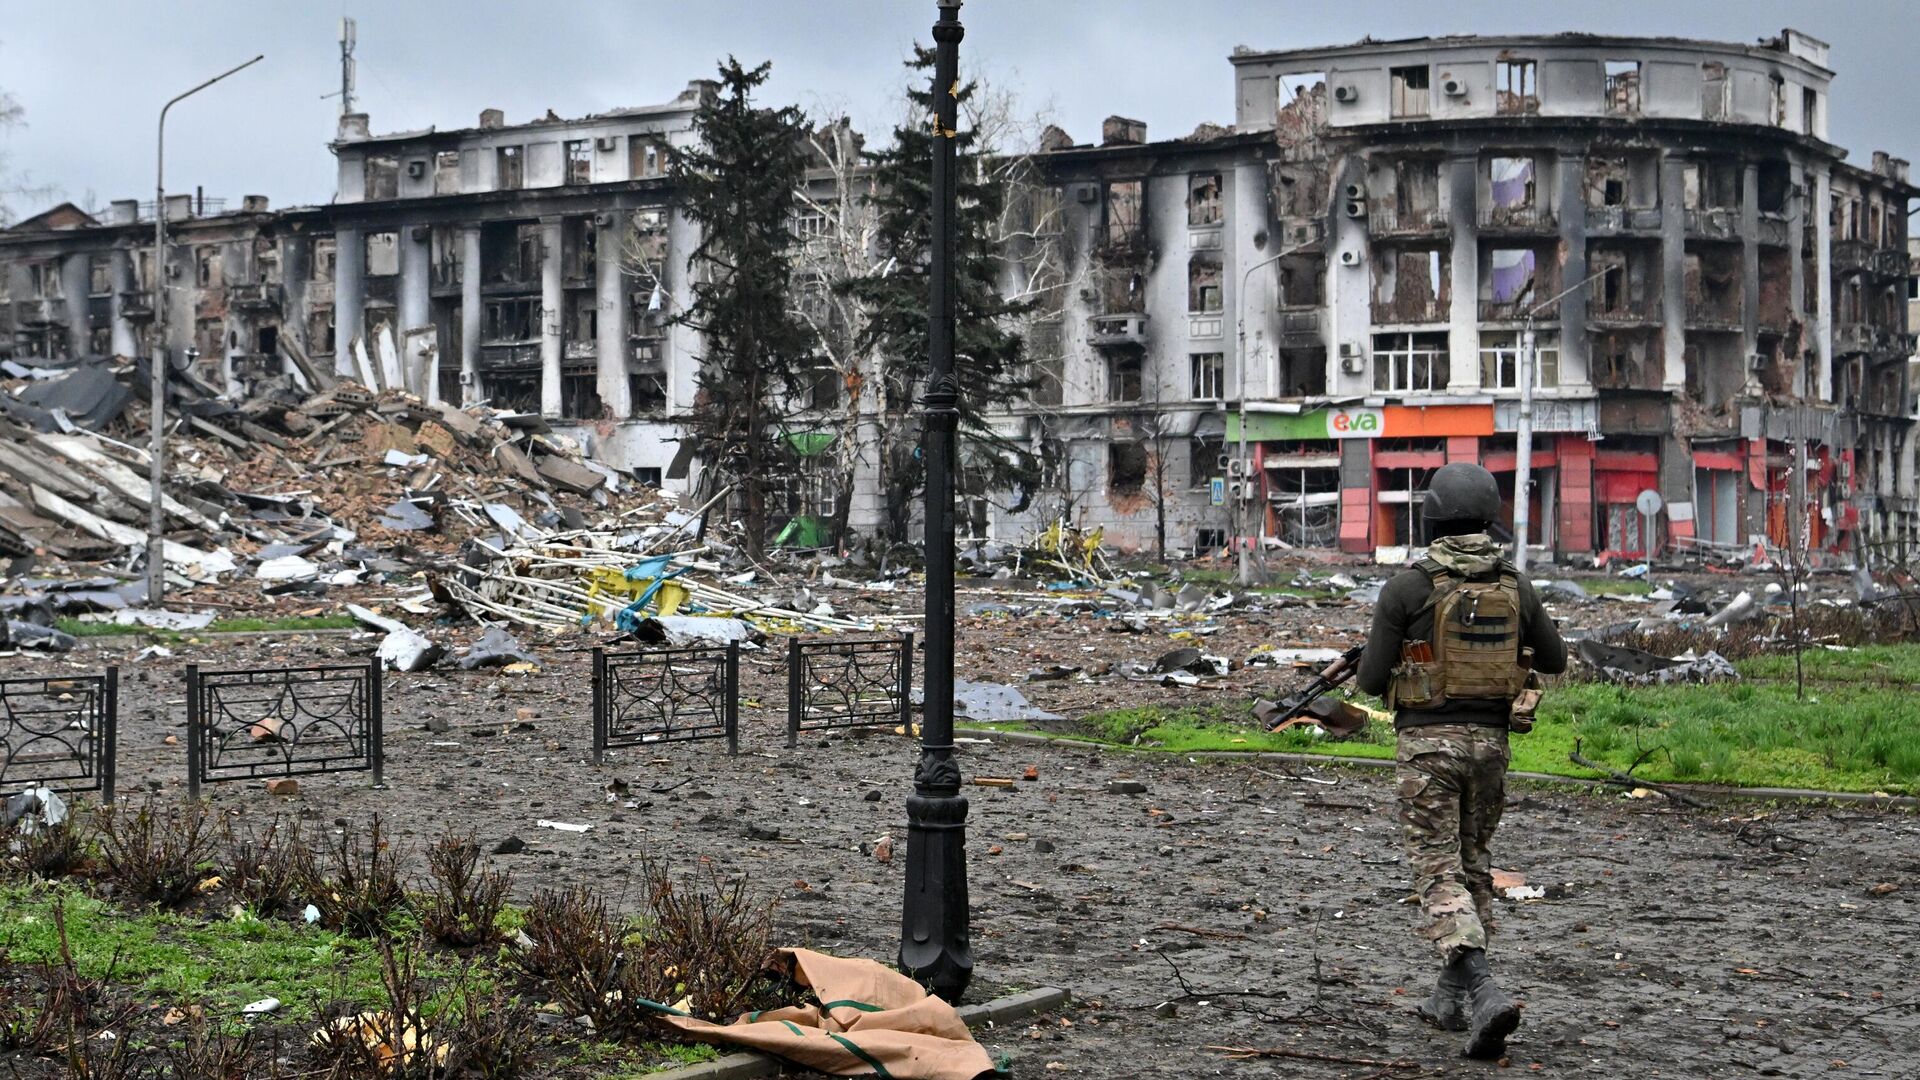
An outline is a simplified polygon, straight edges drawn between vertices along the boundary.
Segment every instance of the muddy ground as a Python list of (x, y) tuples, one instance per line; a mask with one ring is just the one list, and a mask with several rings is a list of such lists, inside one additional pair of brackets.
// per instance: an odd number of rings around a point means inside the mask
[[(1457, 1037), (1429, 1030), (1412, 1011), (1436, 964), (1413, 935), (1386, 774), (1323, 769), (1301, 783), (1275, 763), (1208, 762), (1008, 742), (963, 747), (966, 776), (1015, 777), (1035, 765), (1039, 779), (1004, 789), (970, 787), (969, 849), (978, 998), (1042, 984), (1070, 987), (1078, 1001), (1069, 1013), (981, 1038), (1014, 1056), (1016, 1075), (1165, 1078), (1474, 1076), (1497, 1069), (1456, 1059)], [(1920, 875), (1920, 823), (1911, 813), (1794, 808), (1754, 822), (1752, 805), (1701, 813), (1615, 796), (1521, 787), (1511, 793), (1497, 861), (1551, 891), (1546, 901), (1502, 904), (1496, 968), (1527, 1008), (1510, 1067), (1563, 1075), (1693, 1077), (1914, 1077), (1920, 1067), (1920, 995), (1912, 985)], [(210, 797), (235, 815), (297, 812), (319, 825), (380, 812), (404, 840), (418, 846), (448, 827), (474, 831), (487, 846), (517, 836), (527, 849), (494, 861), (515, 871), (517, 893), (572, 882), (593, 882), (620, 899), (634, 885), (642, 852), (749, 874), (777, 899), (784, 939), (833, 952), (889, 959), (897, 946), (912, 743), (894, 734), (809, 736), (795, 752), (784, 748), (784, 679), (772, 653), (743, 664), (743, 747), (736, 759), (712, 741), (623, 751), (590, 765), (588, 654), (589, 638), (526, 637), (546, 666), (535, 676), (449, 670), (386, 677), (386, 791), (353, 774), (307, 778), (293, 798), (270, 797), (256, 782), (214, 785)], [(134, 661), (137, 639), (90, 641), (68, 657), (5, 660), (10, 674), (122, 667), (121, 792), (181, 792), (185, 779), (184, 718), (183, 663), (272, 666), (365, 657), (376, 637), (290, 634), (175, 645), (173, 657)], [(1004, 680), (1037, 665), (1148, 658), (1170, 646), (1165, 633), (1113, 633), (1105, 619), (974, 615), (961, 627), (961, 676)], [(1260, 671), (1233, 675), (1214, 692), (1115, 681), (1033, 684), (1035, 702), (1064, 712), (1115, 703), (1240, 693), (1283, 676)], [(1222, 631), (1220, 650), (1241, 658), (1257, 642), (1336, 644), (1361, 617), (1354, 609), (1293, 608)], [(1231, 1060), (1215, 1046), (1285, 1048), (1308, 1057)], [(584, 835), (537, 827), (540, 818), (593, 825)], [(1144, 782), (1144, 795), (1109, 794), (1117, 778)], [(897, 841), (889, 862), (869, 853), (882, 836)]]

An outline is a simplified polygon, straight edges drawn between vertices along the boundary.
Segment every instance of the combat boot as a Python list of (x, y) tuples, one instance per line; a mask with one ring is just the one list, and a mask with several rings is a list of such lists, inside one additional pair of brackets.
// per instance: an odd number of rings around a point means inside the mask
[(1429, 997), (1417, 1007), (1418, 1014), (1429, 1023), (1443, 1030), (1457, 1032), (1469, 1029), (1469, 991), (1462, 969), (1456, 964), (1449, 964), (1443, 968)]
[(1506, 993), (1496, 985), (1489, 971), (1484, 949), (1469, 949), (1462, 952), (1451, 967), (1458, 968), (1467, 987), (1470, 1036), (1463, 1052), (1466, 1057), (1481, 1059), (1497, 1059), (1504, 1054), (1506, 1037), (1517, 1028), (1520, 1018), (1519, 1008)]

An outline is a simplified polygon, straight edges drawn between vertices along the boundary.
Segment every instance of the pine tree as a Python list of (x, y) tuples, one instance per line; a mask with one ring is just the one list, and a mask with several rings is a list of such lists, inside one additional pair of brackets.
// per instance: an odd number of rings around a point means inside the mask
[[(895, 127), (891, 146), (865, 155), (874, 170), (880, 272), (842, 286), (866, 305), (870, 318), (862, 344), (877, 356), (883, 418), (879, 462), (890, 541), (906, 542), (916, 495), (924, 485), (924, 464), (918, 453), (918, 426), (913, 419), (915, 392), (927, 369), (932, 166), (934, 146), (933, 50), (915, 46), (908, 92), (912, 113), (928, 120)], [(1029, 452), (994, 433), (985, 420), (991, 412), (1024, 399), (1034, 384), (1023, 365), (1024, 346), (1011, 324), (1031, 308), (1031, 301), (1007, 301), (1001, 290), (996, 231), (1006, 198), (1006, 185), (987, 170), (974, 130), (956, 132), (956, 228), (955, 232), (956, 368), (960, 389), (961, 491), (976, 478), (993, 491), (1019, 491), (1031, 485), (1037, 472)], [(969, 81), (956, 88), (962, 125), (977, 85)]]
[(793, 459), (782, 425), (783, 403), (798, 391), (803, 363), (811, 348), (809, 332), (793, 315), (788, 293), (794, 240), (790, 227), (794, 193), (804, 174), (804, 118), (799, 109), (755, 107), (751, 93), (768, 79), (770, 62), (747, 71), (731, 55), (719, 68), (719, 91), (703, 103), (692, 122), (698, 145), (675, 154), (670, 170), (684, 215), (701, 227), (701, 239), (691, 256), (693, 303), (677, 319), (701, 332), (706, 350), (696, 377), (698, 392), (687, 429), (705, 466), (733, 488), (751, 554), (761, 555), (768, 538), (768, 492), (784, 489)]

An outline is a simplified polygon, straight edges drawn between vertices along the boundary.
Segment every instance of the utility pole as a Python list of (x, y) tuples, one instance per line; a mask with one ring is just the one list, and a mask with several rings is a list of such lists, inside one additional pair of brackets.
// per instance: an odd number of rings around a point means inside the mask
[(1609, 272), (1611, 267), (1594, 273), (1527, 310), (1522, 334), (1517, 374), (1520, 385), (1520, 403), (1516, 434), (1516, 453), (1513, 526), (1515, 549), (1513, 561), (1517, 571), (1525, 573), (1528, 557), (1527, 541), (1531, 526), (1530, 497), (1533, 432), (1533, 392), (1537, 366), (1536, 337), (1533, 323), (1537, 314)]
[(354, 18), (343, 16), (340, 23), (339, 40), (341, 51), (341, 88), (340, 93), (342, 116), (354, 112), (355, 65), (354, 50), (357, 43), (357, 27)]
[(1246, 296), (1252, 272), (1271, 265), (1309, 245), (1298, 243), (1250, 266), (1243, 272), (1241, 288), (1235, 297), (1237, 329), (1237, 343), (1235, 360), (1239, 419), (1238, 450), (1233, 459), (1239, 466), (1241, 486), (1234, 491), (1233, 510), (1234, 542), (1237, 554), (1237, 582), (1244, 587), (1252, 584), (1251, 553), (1245, 543), (1246, 501), (1238, 496), (1251, 489), (1252, 475), (1247, 453), (1246, 408), (1246, 392), (1248, 357), (1246, 342)]
[(165, 585), (164, 546), (164, 436), (166, 384), (169, 352), (166, 340), (167, 316), (166, 291), (167, 268), (165, 238), (166, 212), (164, 181), (164, 137), (166, 116), (174, 104), (260, 61), (264, 55), (257, 56), (189, 89), (166, 102), (159, 115), (156, 156), (155, 242), (152, 261), (154, 317), (154, 342), (150, 354), (150, 512), (147, 551), (147, 607), (157, 607), (163, 599)]
[(899, 968), (948, 1001), (957, 1000), (971, 981), (973, 966), (965, 859), (965, 825), (968, 809), (953, 746), (955, 524), (953, 498), (958, 416), (958, 385), (954, 373), (955, 299), (953, 289), (958, 50), (964, 31), (958, 17), (961, 0), (938, 0), (939, 18), (932, 31), (936, 43), (934, 141), (932, 174), (929, 331), (930, 371), (924, 402), (925, 496), (926, 634), (922, 746), (908, 807), (908, 843)]

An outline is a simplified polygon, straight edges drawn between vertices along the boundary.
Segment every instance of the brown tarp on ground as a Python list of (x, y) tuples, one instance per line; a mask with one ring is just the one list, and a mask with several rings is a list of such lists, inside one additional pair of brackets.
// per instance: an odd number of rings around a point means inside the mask
[(930, 995), (911, 979), (871, 960), (839, 958), (803, 949), (781, 949), (777, 961), (789, 966), (794, 981), (812, 988), (822, 1004), (793, 1006), (745, 1014), (730, 1024), (718, 1025), (677, 1013), (663, 1014), (659, 1019), (698, 1041), (760, 1050), (827, 1074), (850, 1076), (874, 1075), (902, 1080), (969, 1080), (1003, 1075), (949, 1003)]

